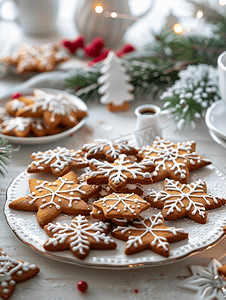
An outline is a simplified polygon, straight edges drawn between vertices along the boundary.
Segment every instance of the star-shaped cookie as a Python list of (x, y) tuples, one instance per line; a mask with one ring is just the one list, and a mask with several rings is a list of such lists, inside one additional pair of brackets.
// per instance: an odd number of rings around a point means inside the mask
[(16, 283), (20, 283), (25, 281), (35, 276), (39, 273), (39, 268), (34, 265), (35, 264), (30, 264), (27, 262), (20, 261), (10, 257), (0, 248), (0, 296), (4, 299), (8, 299), (14, 291)]
[(125, 254), (129, 255), (137, 253), (146, 249), (149, 249), (158, 254), (167, 257), (169, 256), (169, 243), (176, 242), (187, 238), (188, 234), (184, 232), (182, 228), (168, 227), (164, 226), (164, 220), (162, 214), (158, 213), (157, 215), (153, 215), (149, 218), (141, 219), (133, 222), (133, 225), (125, 226), (119, 226), (112, 230), (112, 235), (117, 238), (123, 240), (127, 241), (125, 249)]
[(160, 137), (156, 137), (154, 141), (152, 146), (145, 146), (139, 151), (139, 155), (143, 158), (148, 158), (152, 160), (155, 166), (155, 172), (153, 172), (153, 182), (156, 182), (166, 178), (170, 178), (181, 182), (182, 183), (187, 183), (189, 176), (189, 171), (196, 170), (205, 166), (211, 164), (210, 160), (202, 157), (196, 154), (195, 150), (196, 144), (194, 141), (181, 142), (176, 144), (170, 141)]
[(90, 207), (83, 201), (87, 201), (91, 197), (100, 191), (100, 186), (93, 186), (85, 184), (77, 184), (77, 175), (72, 171), (61, 177), (59, 177), (56, 181), (52, 182), (45, 181), (41, 180), (31, 179), (29, 180), (30, 194), (22, 197), (9, 203), (9, 208), (26, 211), (37, 211), (37, 220), (39, 225), (43, 227), (47, 224), (55, 219), (59, 214), (64, 213), (76, 215), (81, 214), (88, 215), (91, 211)]
[(149, 159), (144, 159), (138, 163), (137, 162), (131, 163), (125, 154), (120, 154), (118, 158), (112, 163), (99, 161), (95, 159), (91, 159), (89, 165), (92, 171), (90, 175), (89, 175), (87, 179), (87, 183), (92, 184), (101, 184), (108, 183), (110, 187), (116, 192), (120, 192), (124, 188), (125, 188), (127, 183), (131, 183), (152, 184), (152, 179), (151, 174), (154, 170), (154, 166), (153, 162)]
[(53, 128), (61, 124), (68, 127), (73, 127), (78, 123), (78, 119), (81, 119), (87, 115), (87, 112), (79, 109), (71, 99), (67, 98), (62, 94), (56, 94), (37, 89), (35, 89), (34, 94), (36, 98), (33, 104), (25, 106), (16, 112), (16, 116), (25, 117), (42, 117), (46, 124)]
[(90, 224), (84, 216), (79, 215), (73, 219), (70, 224), (63, 224), (63, 225), (58, 222), (55, 224), (50, 223), (44, 227), (45, 231), (51, 238), (47, 240), (43, 247), (49, 251), (59, 251), (69, 249), (76, 257), (80, 259), (84, 259), (89, 253), (91, 249), (107, 250), (114, 249), (118, 246), (111, 237), (107, 235), (111, 227), (109, 223), (105, 223), (101, 221)]
[(138, 154), (138, 150), (134, 147), (135, 146), (129, 145), (127, 141), (114, 141), (103, 139), (97, 139), (92, 142), (93, 143), (83, 145), (82, 150), (86, 152), (87, 152), (87, 158), (89, 159), (93, 158), (100, 159), (104, 159), (108, 161), (109, 162), (114, 162), (114, 160), (118, 158), (120, 154), (133, 155)]
[(103, 212), (106, 219), (119, 218), (134, 219), (138, 217), (141, 212), (149, 208), (150, 207), (150, 203), (149, 203), (138, 196), (139, 195), (133, 194), (123, 194), (113, 193), (96, 201), (91, 204), (95, 207)]
[(212, 195), (207, 195), (207, 190), (206, 183), (199, 179), (198, 181), (188, 184), (182, 184), (178, 181), (166, 179), (164, 183), (164, 191), (158, 192), (152, 192), (144, 198), (148, 201), (154, 206), (163, 209), (162, 212), (165, 220), (175, 220), (185, 216), (197, 222), (202, 224), (206, 223), (207, 218), (207, 214), (206, 209), (211, 209), (219, 207), (226, 203), (225, 199), (220, 197), (216, 197)]
[(51, 171), (54, 175), (61, 176), (67, 173), (72, 169), (83, 168), (87, 167), (89, 162), (87, 158), (85, 153), (81, 150), (70, 150), (64, 147), (59, 147), (59, 146), (55, 149), (50, 149), (44, 152), (40, 151), (36, 153), (32, 153), (31, 157), (33, 161), (28, 167), (27, 170), (28, 173), (35, 173)]

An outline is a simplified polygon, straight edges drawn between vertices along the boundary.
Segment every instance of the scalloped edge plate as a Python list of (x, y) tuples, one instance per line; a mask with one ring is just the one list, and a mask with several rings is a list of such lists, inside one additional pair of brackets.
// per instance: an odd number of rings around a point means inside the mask
[[(207, 224), (199, 224), (187, 218), (182, 218), (178, 220), (169, 222), (165, 222), (165, 226), (173, 226), (177, 228), (184, 228), (189, 234), (189, 239), (170, 244), (170, 256), (167, 258), (159, 255), (149, 250), (144, 251), (127, 257), (124, 253), (125, 242), (120, 240), (115, 239), (118, 245), (115, 250), (91, 250), (90, 254), (83, 260), (77, 259), (69, 250), (57, 252), (46, 251), (43, 246), (48, 237), (44, 230), (38, 224), (36, 218), (36, 212), (20, 211), (9, 209), (8, 204), (14, 200), (29, 193), (28, 182), (28, 178), (39, 178), (43, 180), (53, 180), (57, 179), (53, 175), (48, 173), (42, 174), (29, 174), (25, 171), (21, 173), (12, 181), (7, 190), (4, 211), (5, 217), (8, 224), (11, 229), (20, 240), (34, 250), (47, 257), (64, 262), (93, 268), (122, 269), (134, 267), (145, 267), (168, 264), (187, 257), (193, 254), (213, 246), (221, 240), (225, 235), (223, 228), (226, 224), (226, 205), (212, 210), (207, 211)], [(217, 196), (222, 196), (226, 195), (226, 175), (212, 164), (197, 171), (190, 172), (190, 178), (189, 182), (195, 181), (200, 178), (207, 183), (207, 190), (208, 194), (214, 194)], [(62, 214), (52, 222), (69, 222), (74, 217)], [(157, 191), (162, 190), (163, 186), (163, 181), (147, 186)], [(160, 210), (151, 207), (151, 213), (155, 213)]]
[[(22, 138), (13, 136), (5, 135), (0, 133), (0, 137), (4, 138), (8, 140), (8, 142), (18, 144), (31, 144), (29, 145), (38, 144), (42, 144), (49, 143), (60, 140), (61, 139), (70, 135), (75, 132), (85, 124), (87, 117), (84, 117), (77, 125), (73, 127), (58, 134), (45, 136), (41, 137), (26, 137)], [(67, 92), (55, 89), (45, 88), (39, 88), (42, 90), (53, 93), (60, 93), (64, 95), (68, 98), (72, 100), (79, 109), (84, 110), (88, 112), (88, 109), (86, 105), (81, 99), (74, 95)], [(0, 105), (1, 107), (5, 107), (6, 102), (12, 99), (10, 95), (0, 99)], [(23, 95), (28, 95), (32, 93), (33, 93), (34, 88), (24, 88), (26, 89), (18, 90), (18, 91), (23, 93)]]

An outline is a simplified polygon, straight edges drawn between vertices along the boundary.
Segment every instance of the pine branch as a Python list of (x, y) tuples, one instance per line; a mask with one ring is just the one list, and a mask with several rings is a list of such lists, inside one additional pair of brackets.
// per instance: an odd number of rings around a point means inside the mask
[[(172, 60), (168, 59), (167, 61), (161, 58), (157, 57), (145, 57), (143, 58), (138, 58), (128, 59), (124, 61), (124, 66), (125, 64), (127, 70), (127, 74), (132, 78), (131, 83), (134, 87), (134, 94), (136, 99), (141, 99), (141, 97), (145, 97), (147, 95), (151, 95), (154, 99), (169, 86), (173, 84), (178, 78), (177, 75), (178, 71), (185, 67), (180, 66)], [(97, 82), (97, 80), (101, 74), (100, 73), (100, 69), (103, 64), (97, 64), (97, 65), (88, 69), (88, 71), (80, 68), (76, 69), (74, 74), (70, 78), (66, 79), (65, 84), (66, 88), (80, 97), (85, 101), (99, 99), (98, 89), (100, 85)]]
[(10, 164), (8, 160), (10, 159), (10, 154), (12, 150), (12, 146), (10, 145), (8, 145), (8, 141), (5, 139), (0, 137), (0, 172), (1, 176), (4, 176), (4, 171), (7, 171), (6, 167)]

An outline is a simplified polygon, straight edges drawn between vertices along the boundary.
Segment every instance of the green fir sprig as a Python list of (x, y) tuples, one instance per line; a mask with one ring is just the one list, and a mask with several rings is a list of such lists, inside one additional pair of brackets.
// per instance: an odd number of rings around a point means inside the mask
[[(168, 59), (167, 61), (159, 57), (138, 57), (136, 58), (123, 60), (127, 70), (127, 74), (131, 76), (131, 83), (134, 87), (134, 91), (135, 99), (140, 99), (147, 95), (151, 95), (154, 99), (168, 87), (174, 83), (178, 78), (177, 74), (179, 70), (185, 68), (184, 65), (178, 64), (172, 60)], [(100, 86), (97, 79), (101, 76), (100, 69), (103, 64), (100, 63), (96, 65), (87, 69), (81, 68), (74, 69), (74, 73), (69, 78), (65, 80), (65, 86), (70, 92), (74, 93), (85, 101), (99, 99), (98, 89)]]
[(7, 143), (9, 142), (5, 139), (0, 137), (0, 172), (1, 176), (4, 176), (5, 171), (7, 171), (7, 168), (6, 168), (10, 163), (9, 164), (10, 155), (12, 151), (12, 146)]

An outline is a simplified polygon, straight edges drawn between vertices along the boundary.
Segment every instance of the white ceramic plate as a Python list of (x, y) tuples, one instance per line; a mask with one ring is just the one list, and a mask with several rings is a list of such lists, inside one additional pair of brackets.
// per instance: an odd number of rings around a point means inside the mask
[(214, 141), (216, 142), (223, 147), (226, 148), (226, 139), (224, 139), (219, 136), (213, 131), (209, 129), (209, 132)]
[[(118, 247), (114, 250), (91, 250), (89, 255), (83, 260), (76, 259), (69, 250), (56, 252), (47, 251), (42, 247), (48, 238), (44, 230), (38, 224), (36, 220), (36, 213), (32, 212), (20, 211), (9, 209), (8, 204), (12, 201), (22, 196), (29, 194), (28, 181), (29, 178), (42, 178), (42, 180), (55, 180), (54, 176), (50, 174), (30, 174), (23, 172), (14, 179), (7, 190), (7, 198), (4, 209), (6, 219), (9, 226), (20, 240), (33, 249), (45, 256), (61, 261), (73, 264), (97, 268), (108, 268), (115, 269), (120, 268), (152, 266), (170, 263), (212, 246), (221, 240), (224, 235), (223, 227), (226, 225), (226, 205), (216, 209), (208, 210), (208, 218), (206, 224), (201, 224), (186, 218), (182, 218), (178, 220), (170, 222), (165, 222), (165, 226), (173, 226), (177, 228), (184, 228), (189, 234), (189, 239), (170, 244), (170, 256), (167, 258), (159, 255), (149, 250), (144, 251), (136, 254), (127, 256), (124, 254), (125, 242), (115, 239)], [(226, 175), (212, 165), (190, 173), (190, 182), (195, 181), (201, 178), (207, 183), (208, 193), (218, 196), (226, 196)], [(69, 222), (74, 217), (62, 214), (52, 222)], [(163, 181), (148, 186), (158, 191), (163, 190)], [(158, 212), (160, 210), (152, 208), (146, 213), (151, 214)]]
[(206, 124), (209, 129), (221, 137), (225, 139), (226, 139), (226, 110), (223, 106), (223, 104), (222, 100), (221, 100), (214, 102), (207, 110), (205, 120)]
[[(40, 137), (26, 137), (22, 138), (14, 136), (5, 135), (0, 133), (0, 137), (6, 138), (10, 143), (21, 144), (43, 144), (48, 143), (59, 140), (70, 135), (75, 132), (81, 127), (83, 126), (86, 121), (87, 117), (85, 117), (75, 126), (58, 134)], [(86, 105), (81, 99), (76, 96), (61, 90), (54, 89), (40, 88), (43, 90), (52, 93), (60, 93), (64, 95), (74, 103), (79, 109), (83, 110), (88, 111), (88, 109)], [(8, 96), (1, 99), (0, 100), (0, 107), (5, 107), (6, 103), (11, 99), (11, 95)], [(20, 92), (24, 95), (28, 95), (33, 93), (34, 88), (27, 88), (22, 90), (23, 91), (18, 90), (18, 92)]]

